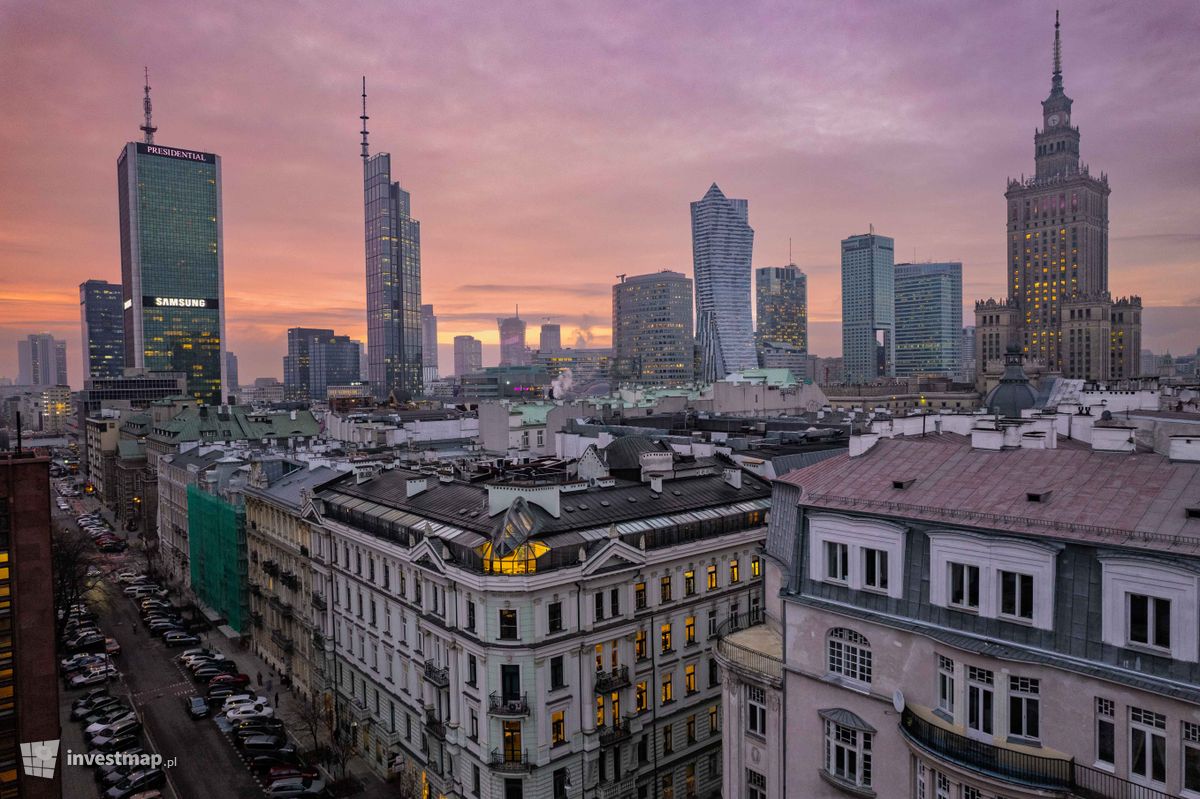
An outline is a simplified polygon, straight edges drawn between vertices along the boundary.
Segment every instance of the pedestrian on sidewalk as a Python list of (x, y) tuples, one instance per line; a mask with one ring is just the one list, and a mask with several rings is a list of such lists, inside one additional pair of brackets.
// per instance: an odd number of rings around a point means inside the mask
[(274, 702), (277, 709), (279, 706), (279, 696), (278, 692), (276, 692), (274, 698)]
[(262, 687), (263, 683), (263, 677), (261, 672), (260, 670), (257, 674), (257, 683), (259, 687)]

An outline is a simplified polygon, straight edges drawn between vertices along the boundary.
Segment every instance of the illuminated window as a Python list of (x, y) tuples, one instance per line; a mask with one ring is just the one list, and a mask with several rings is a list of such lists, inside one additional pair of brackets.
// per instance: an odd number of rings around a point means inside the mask
[(740, 576), (739, 563), (737, 559), (733, 559), (730, 563), (730, 584), (737, 584), (740, 580)]
[(673, 692), (672, 675), (669, 673), (662, 678), (661, 691), (661, 704), (666, 704), (673, 701)]
[(668, 602), (672, 601), (672, 587), (671, 578), (669, 575), (661, 578), (660, 583), (660, 602)]
[(557, 746), (566, 743), (565, 718), (565, 711), (555, 711), (552, 715), (552, 745)]
[(665, 623), (660, 627), (661, 649), (662, 653), (667, 653), (673, 651), (672, 640), (672, 631), (670, 623)]
[(755, 557), (751, 560), (752, 577), (757, 578), (761, 576), (761, 558)]
[(638, 610), (646, 608), (646, 584), (643, 582), (635, 584), (635, 606)]
[(718, 588), (717, 566), (713, 565), (707, 566), (707, 590), (713, 590)]
[(694, 664), (685, 665), (685, 689), (688, 695), (690, 695), (696, 692), (696, 669)]
[(685, 644), (695, 644), (695, 616), (690, 616), (685, 619)]
[(684, 572), (684, 587), (686, 596), (690, 596), (696, 594), (695, 581), (695, 575), (694, 570), (689, 570)]
[(647, 656), (647, 633), (645, 629), (640, 629), (636, 632), (635, 639), (635, 655), (638, 660), (644, 660)]
[(640, 713), (648, 709), (648, 695), (647, 684), (644, 680), (636, 684), (635, 693), (635, 710)]

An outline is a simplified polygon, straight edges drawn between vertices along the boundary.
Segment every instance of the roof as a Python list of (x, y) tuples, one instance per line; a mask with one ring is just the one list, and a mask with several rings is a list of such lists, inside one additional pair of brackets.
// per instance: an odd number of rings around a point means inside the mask
[[(916, 439), (883, 439), (862, 456), (840, 455), (781, 477), (779, 481), (802, 487), (801, 505), (942, 522), (954, 525), (1158, 549), (1176, 546), (1194, 547), (1200, 539), (1200, 519), (1189, 518), (1184, 509), (1200, 507), (1200, 463), (1174, 462), (1153, 452), (1114, 453), (1072, 448), (1046, 449), (980, 450), (941, 435)], [(1044, 501), (1030, 501), (1028, 492), (1051, 493)], [(893, 487), (893, 480), (913, 481), (904, 489)]]
[(641, 469), (640, 454), (647, 452), (669, 452), (670, 448), (660, 442), (645, 436), (630, 435), (617, 437), (606, 446), (602, 451), (607, 466), (612, 470)]
[(171, 443), (198, 441), (257, 440), (267, 438), (314, 437), (319, 433), (319, 423), (310, 411), (255, 412), (249, 406), (201, 406), (186, 408), (170, 420), (155, 426), (150, 435), (154, 439)]
[(345, 473), (325, 466), (321, 466), (314, 469), (300, 468), (276, 478), (265, 488), (247, 488), (245, 493), (264, 496), (278, 503), (297, 508), (302, 506), (302, 494), (304, 490), (312, 490), (341, 476)]
[(117, 442), (117, 454), (119, 458), (138, 458), (145, 457), (145, 447), (143, 443), (135, 440), (122, 439)]

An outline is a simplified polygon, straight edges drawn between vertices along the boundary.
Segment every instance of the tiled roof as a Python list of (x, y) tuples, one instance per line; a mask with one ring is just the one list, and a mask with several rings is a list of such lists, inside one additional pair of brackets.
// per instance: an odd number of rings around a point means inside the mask
[[(1108, 453), (1070, 447), (1049, 450), (1023, 449), (993, 451), (972, 449), (969, 445), (947, 446), (947, 436), (884, 439), (862, 456), (842, 455), (790, 473), (779, 479), (802, 488), (801, 505), (944, 522), (952, 525), (1158, 549), (1200, 546), (1200, 519), (1189, 517), (1185, 509), (1200, 507), (1200, 463), (1175, 463), (1156, 453)], [(1045, 501), (1030, 501), (1029, 492), (1051, 492)], [(905, 488), (894, 487), (892, 481), (913, 481)], [(942, 446), (931, 446), (931, 441), (942, 440)]]

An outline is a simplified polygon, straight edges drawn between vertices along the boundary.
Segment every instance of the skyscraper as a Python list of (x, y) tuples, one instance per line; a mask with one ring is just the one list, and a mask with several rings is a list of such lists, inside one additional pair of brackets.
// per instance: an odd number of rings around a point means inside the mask
[(794, 263), (783, 267), (763, 267), (756, 270), (757, 338), (760, 345), (764, 342), (785, 343), (803, 352), (807, 351), (807, 277)]
[(714, 182), (701, 201), (691, 203), (691, 217), (697, 329), (704, 344), (702, 379), (712, 380), (733, 372), (756, 368), (758, 364), (754, 344), (751, 314), (751, 265), (754, 230), (748, 225), (748, 202), (743, 199), (728, 199)]
[(240, 384), (239, 382), (238, 361), (237, 355), (233, 351), (226, 350), (225, 360), (226, 368), (225, 382), (227, 394), (236, 394)]
[(962, 361), (962, 264), (957, 262), (897, 264), (894, 271), (895, 313), (895, 373), (897, 377), (923, 376), (930, 375), (952, 377), (960, 373)]
[(541, 352), (548, 353), (558, 352), (562, 349), (561, 336), (561, 325), (553, 323), (543, 323), (540, 328), (539, 349)]
[[(1095, 380), (1136, 376), (1140, 351), (1141, 303), (1139, 296), (1113, 301), (1108, 286), (1108, 199), (1110, 192), (1106, 174), (1091, 177), (1089, 167), (1080, 164), (1080, 131), (1071, 120), (1073, 100), (1065, 94), (1063, 86), (1060, 29), (1056, 13), (1053, 49), (1053, 69), (1050, 93), (1042, 103), (1043, 127), (1034, 133), (1035, 175), (1009, 180), (1006, 193), (1008, 242), (1006, 255), (1008, 298), (1013, 314), (995, 314), (996, 305), (977, 305), (976, 322), (981, 339), (1016, 343), (1029, 360), (1068, 378)], [(980, 352), (979, 367), (984, 369), (990, 359)]]
[(459, 335), (454, 338), (454, 371), (456, 378), (465, 375), (482, 370), (482, 342), (469, 335)]
[(674, 271), (664, 270), (657, 273), (622, 278), (613, 288), (612, 341), (612, 376), (614, 381), (650, 385), (681, 385), (694, 381), (694, 351), (692, 305), (692, 280), (685, 275)]
[(895, 375), (894, 296), (894, 242), (891, 238), (874, 234), (873, 229), (870, 233), (851, 236), (841, 242), (842, 256), (842, 308), (843, 380), (848, 383), (861, 383)]
[(519, 318), (519, 310), (515, 316), (497, 319), (500, 341), (500, 366), (514, 366), (529, 365), (530, 361), (526, 345), (526, 336), (527, 326), (525, 321)]
[(363, 79), (362, 151), (364, 182), (365, 233), (369, 377), (372, 391), (377, 398), (384, 399), (394, 392), (399, 399), (409, 398), (422, 392), (422, 374), (420, 224), (410, 214), (410, 195), (392, 177), (391, 155), (385, 151), (369, 156), (365, 84)]
[(55, 339), (50, 333), (30, 334), (23, 340), (18, 340), (18, 353), (19, 369), (18, 384), (38, 387), (68, 385), (66, 350), (66, 342)]
[(222, 401), (225, 331), (222, 216), (222, 174), (220, 157), (215, 154), (159, 145), (154, 142), (148, 83), (145, 88), (144, 142), (127, 142), (117, 161), (124, 317), (125, 366), (157, 371), (178, 372), (188, 375), (188, 392), (198, 400), (213, 405)]
[(287, 331), (288, 353), (283, 359), (285, 397), (294, 400), (318, 400), (325, 399), (329, 385), (346, 385), (358, 380), (360, 368), (359, 358), (360, 352), (359, 344), (343, 335), (336, 335), (332, 329), (291, 328)]
[(433, 305), (424, 303), (421, 308), (423, 384), (427, 385), (431, 382), (438, 379), (438, 359), (437, 320)]
[(116, 377), (122, 374), (124, 366), (124, 327), (121, 285), (99, 280), (88, 280), (80, 285), (80, 300), (84, 377)]

